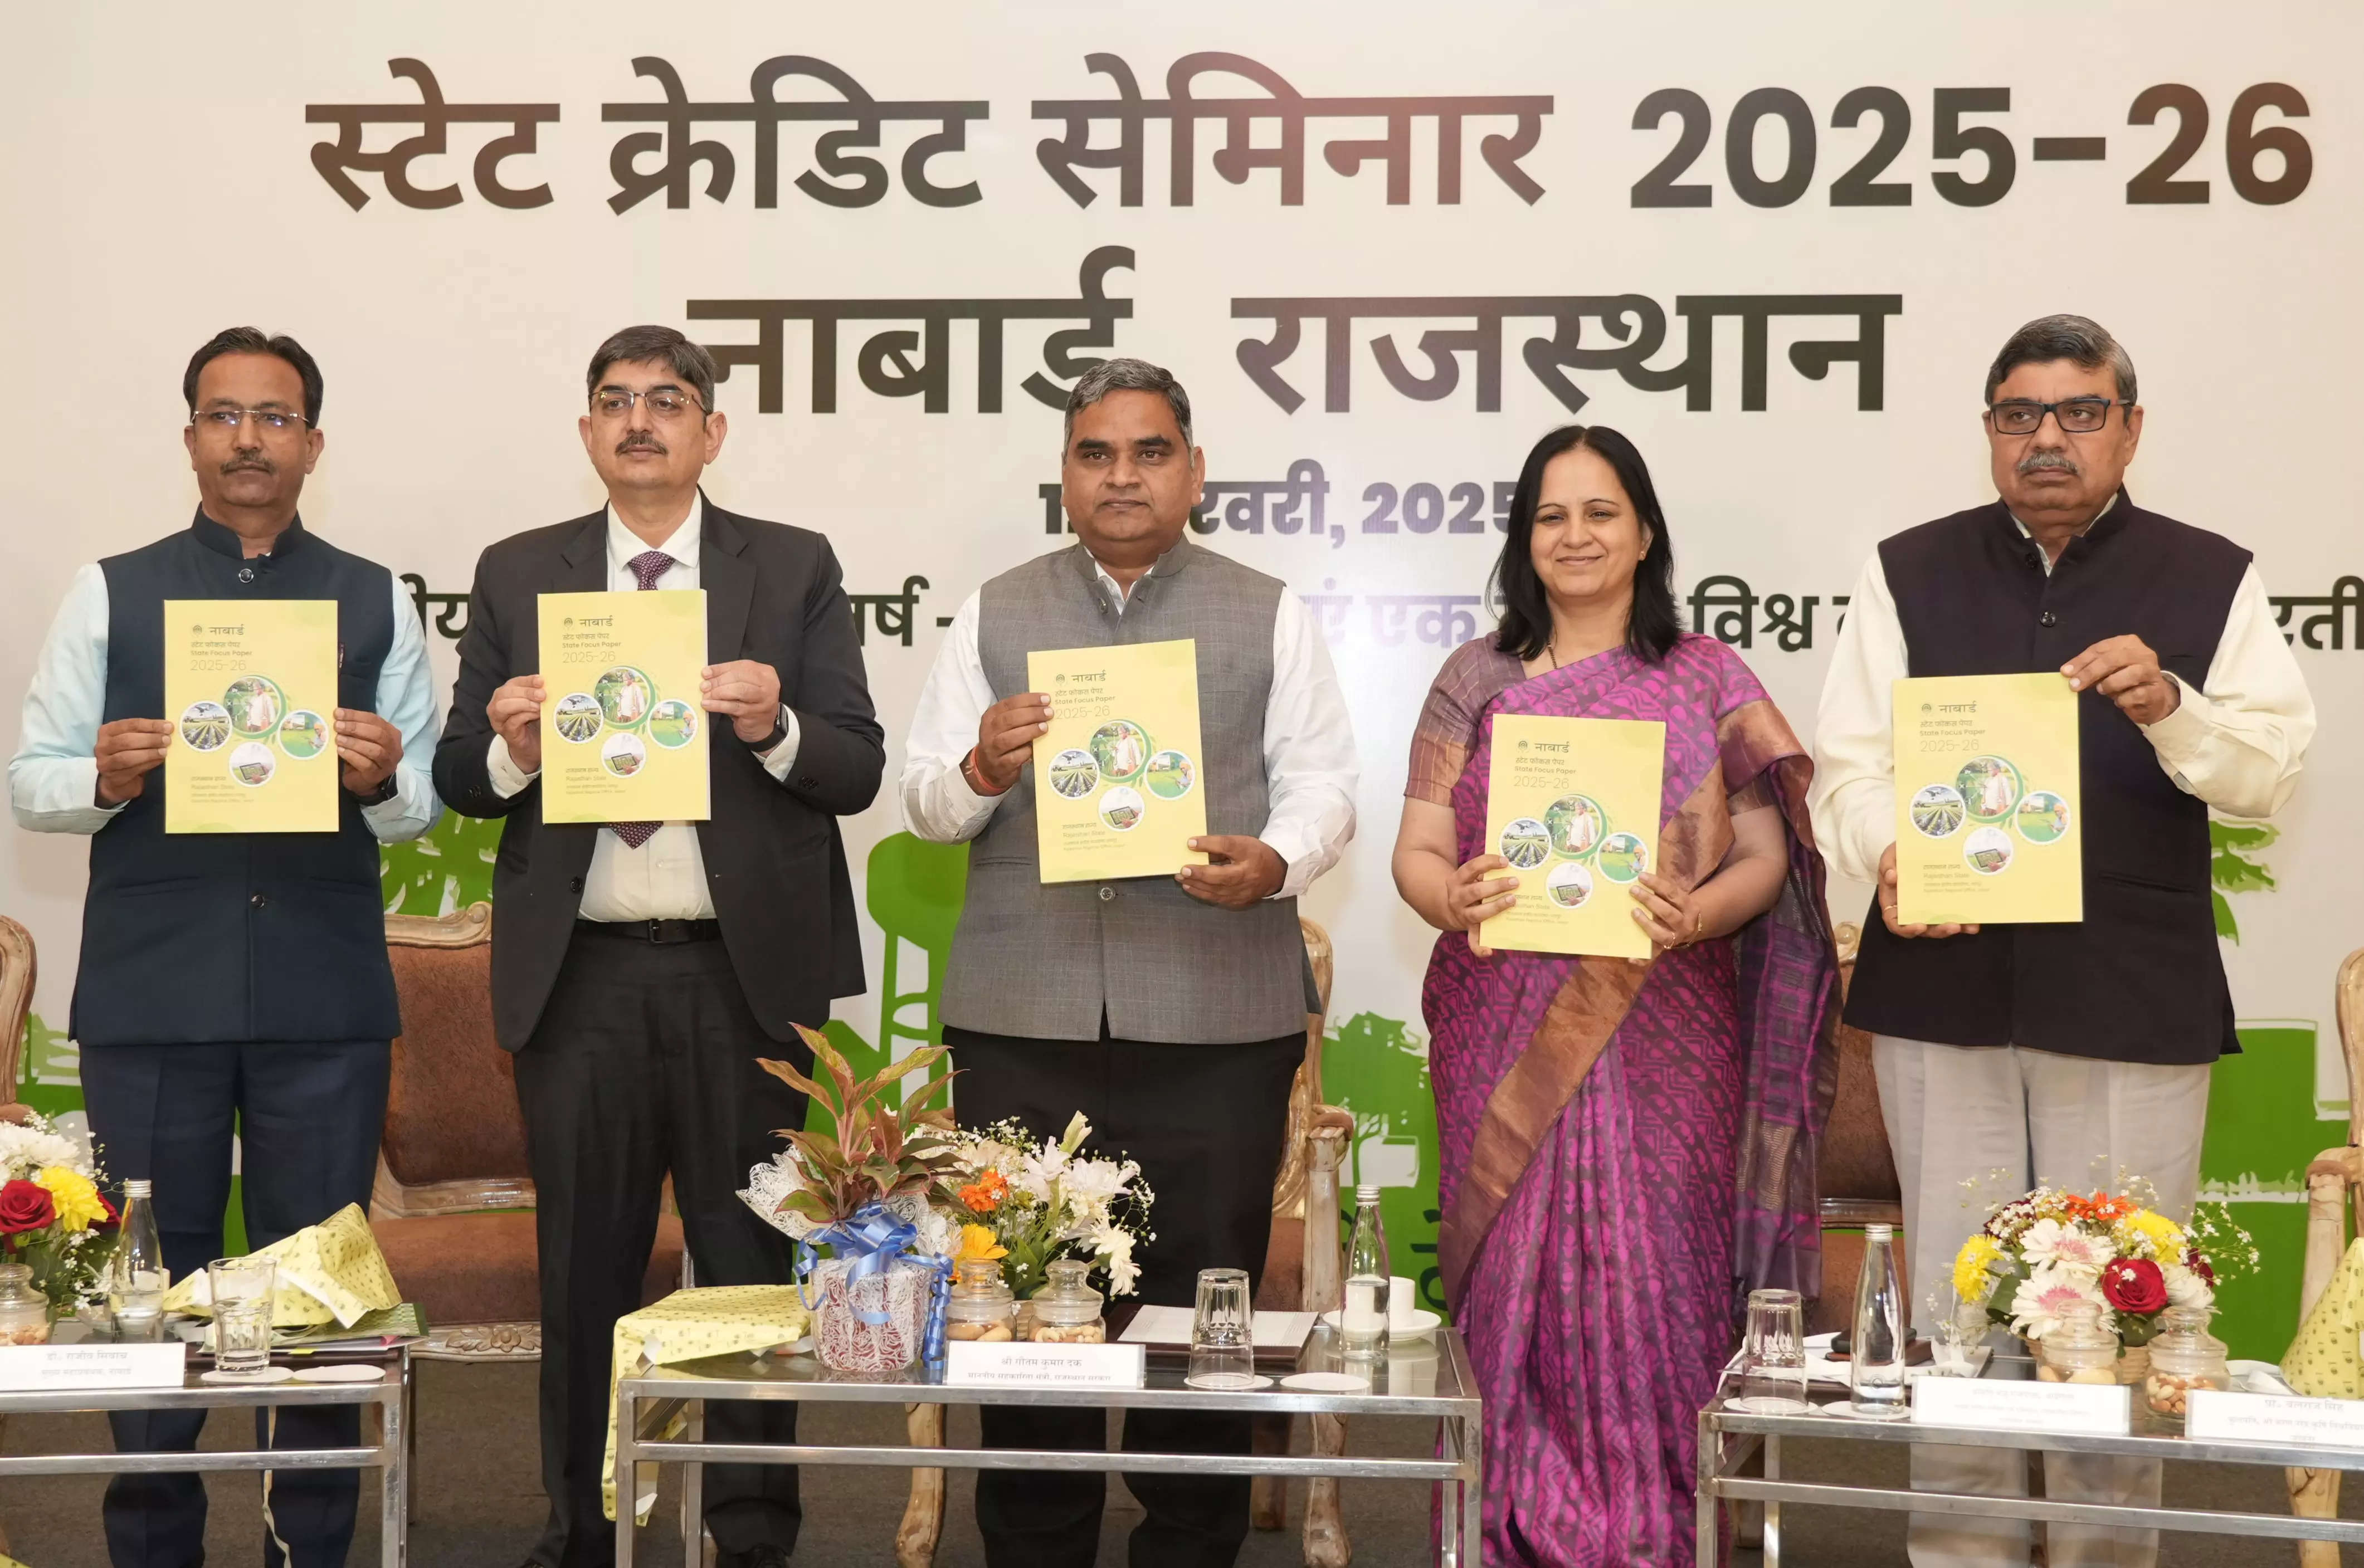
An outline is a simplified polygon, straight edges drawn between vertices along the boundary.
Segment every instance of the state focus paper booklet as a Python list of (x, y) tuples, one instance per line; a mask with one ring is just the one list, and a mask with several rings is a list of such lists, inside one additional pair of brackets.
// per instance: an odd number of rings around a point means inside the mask
[(1505, 858), (1520, 882), (1517, 905), (1480, 925), (1476, 940), (1491, 949), (1646, 959), (1653, 951), (1627, 889), (1656, 864), (1666, 729), (1662, 722), (1502, 714), (1494, 719), (1485, 847)]
[(338, 695), (338, 606), (334, 600), (168, 600), (163, 603), (164, 705), (174, 728), (164, 768), (165, 828), (167, 833), (333, 832), (339, 828), (340, 766), (332, 721)]
[(2077, 695), (2057, 672), (2022, 674), (1901, 679), (1892, 685), (1899, 920), (1906, 924), (2075, 922), (2081, 919), (2081, 851), (2078, 833), (2080, 764)]
[(707, 595), (702, 590), (541, 594), (537, 602), (543, 683), (541, 809), (544, 822), (697, 821), (709, 817), (709, 754), (705, 730), (713, 718), (699, 706), (707, 650)]
[(1048, 730), (1032, 744), (1041, 882), (1049, 883), (1171, 874), (1185, 864), (1207, 864), (1206, 854), (1187, 849), (1188, 840), (1205, 834), (1195, 640), (1033, 651), (1028, 661), (1029, 689), (1047, 695), (1052, 711)]

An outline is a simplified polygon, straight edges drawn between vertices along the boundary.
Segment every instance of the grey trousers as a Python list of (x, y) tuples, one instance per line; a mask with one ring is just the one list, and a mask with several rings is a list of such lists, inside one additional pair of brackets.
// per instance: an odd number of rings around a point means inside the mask
[[(1965, 1048), (1876, 1035), (1874, 1062), (1883, 1117), (1900, 1175), (1915, 1325), (1925, 1334), (1933, 1318), (1930, 1304), (1950, 1281), (1952, 1259), (1991, 1205), (2041, 1184), (2090, 1190), (2147, 1181), (2158, 1210), (2181, 1220), (2195, 1203), (2211, 1069), (2105, 1062), (2013, 1048)], [(1909, 1527), (1908, 1552), (1914, 1568), (2025, 1568), (2031, 1555), (2028, 1522), (1915, 1513)], [(2028, 1455), (2017, 1451), (1914, 1444), (1911, 1474), (1915, 1490), (2024, 1496)], [(2046, 1496), (2060, 1500), (2140, 1506), (2159, 1502), (2162, 1472), (2155, 1462), (2054, 1454), (2045, 1458)], [(2157, 1531), (2055, 1524), (2046, 1527), (2050, 1568), (2150, 1568), (2157, 1559)]]

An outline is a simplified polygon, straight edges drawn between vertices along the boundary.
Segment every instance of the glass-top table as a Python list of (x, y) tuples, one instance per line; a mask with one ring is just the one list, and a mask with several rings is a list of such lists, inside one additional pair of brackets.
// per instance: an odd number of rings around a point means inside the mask
[[(1481, 1428), (1479, 1402), (1462, 1341), (1453, 1329), (1440, 1328), (1432, 1341), (1393, 1346), (1383, 1362), (1355, 1360), (1350, 1369), (1373, 1373), (1366, 1392), (1301, 1391), (1279, 1385), (1289, 1373), (1350, 1370), (1333, 1331), (1318, 1325), (1294, 1363), (1257, 1364), (1273, 1385), (1264, 1389), (1215, 1392), (1186, 1386), (1186, 1358), (1151, 1347), (1140, 1388), (1012, 1388), (951, 1385), (922, 1362), (886, 1378), (834, 1373), (813, 1357), (736, 1354), (641, 1370), (617, 1382), (617, 1562), (623, 1568), (633, 1563), (635, 1463), (683, 1463), (686, 1547), (696, 1551), (702, 1466), (708, 1463), (819, 1464), (1354, 1478), (1436, 1483), (1445, 1489), (1439, 1562), (1459, 1568), (1478, 1562)], [(1153, 1408), (1352, 1418), (1398, 1417), (1436, 1420), (1441, 1432), (1437, 1458), (1394, 1458), (1340, 1454), (1213, 1454), (828, 1444), (710, 1443), (702, 1439), (702, 1405), (714, 1399), (814, 1401), (899, 1405), (1005, 1405), (1119, 1409)]]
[[(2147, 1414), (2135, 1388), (2131, 1435), (2103, 1437), (1920, 1424), (1909, 1419), (1860, 1419), (1823, 1408), (1845, 1400), (1845, 1391), (1816, 1384), (1809, 1391), (1814, 1408), (1795, 1414), (1756, 1414), (1732, 1408), (1720, 1397), (1700, 1415), (1696, 1547), (1701, 1563), (1716, 1562), (1720, 1505), (1726, 1500), (1759, 1502), (1765, 1508), (1764, 1568), (1779, 1568), (1781, 1504), (1787, 1502), (1838, 1507), (2076, 1523), (2116, 1528), (2241, 1535), (2262, 1538), (2364, 1542), (2364, 1521), (2299, 1518), (2288, 1513), (2251, 1513), (2070, 1502), (2046, 1497), (1992, 1496), (1782, 1480), (1779, 1468), (1783, 1439), (1974, 1447), (2321, 1470), (2364, 1470), (2364, 1450), (2303, 1445), (2195, 1441)], [(1996, 1351), (1979, 1375), (2002, 1379), (2031, 1379), (2035, 1363), (2024, 1354)], [(1762, 1474), (1744, 1473), (1760, 1452)]]

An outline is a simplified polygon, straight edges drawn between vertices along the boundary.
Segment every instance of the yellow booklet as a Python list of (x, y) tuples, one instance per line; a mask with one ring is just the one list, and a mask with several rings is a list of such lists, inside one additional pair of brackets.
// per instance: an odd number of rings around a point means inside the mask
[(1477, 940), (1491, 949), (1646, 959), (1653, 951), (1627, 890), (1645, 871), (1656, 869), (1666, 732), (1662, 722), (1502, 714), (1494, 718), (1486, 847), (1508, 860), (1520, 884), (1516, 906), (1481, 924)]
[(2081, 920), (2081, 852), (2078, 831), (2080, 762), (2077, 695), (2057, 672), (1992, 676), (1901, 679), (1892, 685), (1899, 920), (1908, 924), (2072, 922)]
[(333, 718), (338, 694), (338, 606), (334, 600), (164, 601), (164, 715), (175, 725), (163, 771), (167, 833), (331, 832), (339, 828), (340, 775)]
[(1029, 689), (1048, 695), (1052, 710), (1049, 728), (1032, 746), (1041, 881), (1046, 883), (1170, 874), (1185, 864), (1206, 864), (1206, 854), (1187, 849), (1188, 840), (1205, 834), (1195, 641), (1184, 639), (1134, 645), (1036, 651), (1029, 654)]
[(537, 602), (543, 684), (541, 810), (544, 822), (698, 821), (709, 817), (708, 726), (718, 720), (701, 708), (701, 675), (707, 662), (707, 599), (703, 590), (541, 594)]

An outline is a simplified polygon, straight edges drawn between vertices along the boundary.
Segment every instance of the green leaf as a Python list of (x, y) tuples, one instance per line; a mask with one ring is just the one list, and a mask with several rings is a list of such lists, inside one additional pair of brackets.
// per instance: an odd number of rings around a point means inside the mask
[(2215, 934), (2221, 939), (2228, 940), (2238, 945), (2240, 940), (2236, 922), (2228, 901), (2222, 893), (2212, 890), (2211, 895)]
[(2269, 870), (2228, 852), (2219, 852), (2213, 856), (2211, 862), (2212, 883), (2216, 889), (2227, 893), (2235, 893), (2274, 889), (2278, 884)]
[(838, 1117), (842, 1117), (842, 1109), (826, 1089), (786, 1062), (768, 1059), (758, 1059), (758, 1065), (772, 1075), (828, 1107)]

